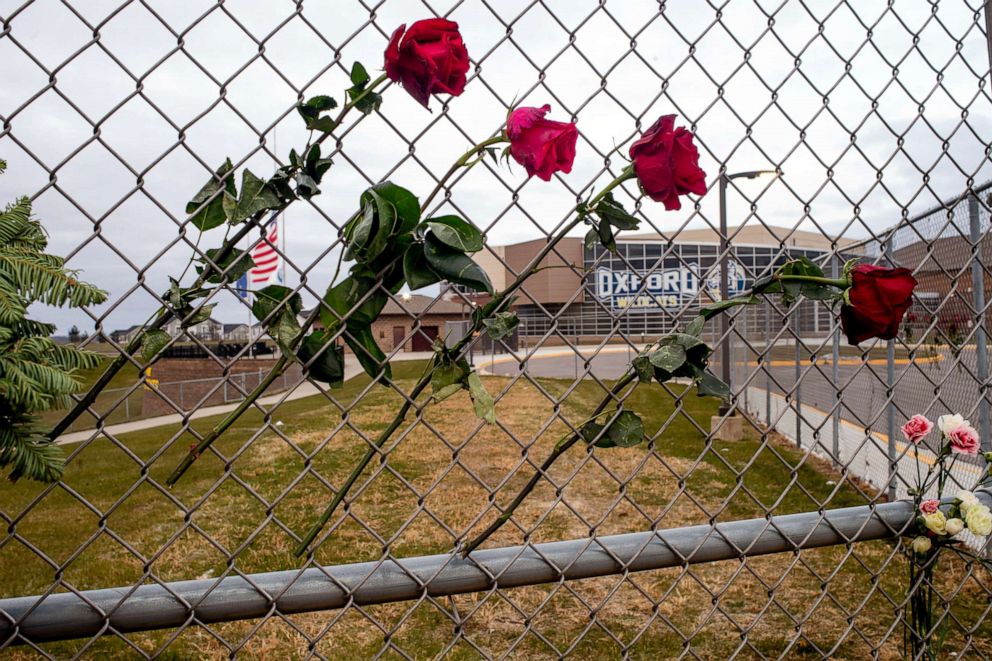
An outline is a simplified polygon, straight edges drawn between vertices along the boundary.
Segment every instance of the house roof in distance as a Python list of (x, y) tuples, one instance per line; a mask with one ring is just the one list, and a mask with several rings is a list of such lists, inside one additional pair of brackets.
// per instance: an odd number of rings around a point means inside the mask
[(399, 296), (388, 300), (381, 314), (405, 315), (440, 314), (456, 315), (467, 314), (472, 307), (456, 294), (449, 301), (446, 297), (436, 298), (428, 296), (414, 294), (407, 300)]

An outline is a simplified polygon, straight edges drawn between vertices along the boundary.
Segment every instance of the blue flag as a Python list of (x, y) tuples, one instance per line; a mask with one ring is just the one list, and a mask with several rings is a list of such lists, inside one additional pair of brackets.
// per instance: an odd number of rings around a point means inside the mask
[(249, 295), (249, 289), (247, 273), (241, 276), (235, 283), (235, 291), (240, 298), (248, 299)]

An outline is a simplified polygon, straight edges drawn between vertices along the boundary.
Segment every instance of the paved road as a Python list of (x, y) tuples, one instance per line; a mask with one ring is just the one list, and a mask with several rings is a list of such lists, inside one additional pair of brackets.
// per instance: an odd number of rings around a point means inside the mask
[[(841, 417), (857, 426), (869, 428), (884, 435), (888, 432), (887, 397), (887, 360), (876, 357), (866, 361), (856, 356), (841, 356), (837, 369), (838, 377), (835, 384), (829, 347), (814, 360), (801, 361), (797, 380), (795, 360), (774, 359), (768, 366), (759, 365), (753, 353), (749, 361), (738, 360), (734, 366), (733, 384), (736, 390), (748, 385), (784, 395), (794, 395), (797, 382), (800, 405), (831, 412), (839, 391)], [(895, 425), (897, 430), (904, 420), (916, 413), (924, 413), (933, 419), (947, 412), (960, 412), (979, 427), (979, 383), (976, 377), (976, 358), (973, 348), (966, 348), (956, 357), (945, 348), (932, 357), (896, 358), (894, 364), (894, 393)], [(602, 379), (616, 378), (625, 372), (635, 351), (624, 347), (606, 346), (597, 353), (595, 347), (579, 347), (579, 353), (567, 347), (539, 350), (527, 358), (525, 365), (532, 376), (574, 379), (590, 374)], [(485, 371), (499, 375), (517, 375), (522, 367), (519, 358), (504, 355), (492, 357), (476, 356), (476, 364)], [(761, 402), (749, 402), (751, 409), (765, 410)], [(713, 362), (710, 367), (719, 374), (719, 362)]]

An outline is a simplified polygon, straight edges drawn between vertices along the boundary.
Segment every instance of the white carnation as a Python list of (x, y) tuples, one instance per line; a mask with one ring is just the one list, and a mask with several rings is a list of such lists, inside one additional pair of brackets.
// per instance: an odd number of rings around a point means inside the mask
[(937, 423), (938, 427), (945, 436), (947, 436), (955, 429), (963, 424), (968, 424), (961, 414), (947, 414), (939, 417)]
[(938, 535), (943, 535), (947, 534), (946, 525), (946, 520), (945, 516), (942, 512), (938, 511), (931, 514), (924, 514), (922, 517), (924, 520), (925, 525), (929, 530)]
[(965, 522), (959, 518), (952, 518), (947, 520), (945, 526), (947, 534), (951, 536), (958, 534), (965, 528)]
[(912, 540), (911, 544), (912, 550), (918, 554), (926, 554), (931, 548), (932, 544), (930, 539), (925, 536), (918, 536)]
[(970, 507), (965, 514), (965, 518), (969, 531), (973, 534), (981, 537), (988, 536), (992, 531), (992, 512), (985, 506), (980, 504)]
[(971, 507), (982, 504), (980, 502), (973, 492), (965, 490), (962, 490), (957, 493), (956, 497), (959, 502), (959, 508), (964, 515)]

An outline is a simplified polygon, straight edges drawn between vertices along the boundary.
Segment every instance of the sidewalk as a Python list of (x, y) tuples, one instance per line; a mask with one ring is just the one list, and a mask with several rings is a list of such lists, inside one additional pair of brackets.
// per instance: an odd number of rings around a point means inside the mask
[[(184, 414), (177, 413), (130, 421), (106, 426), (102, 431), (91, 429), (63, 434), (55, 442), (60, 445), (79, 443), (103, 434), (118, 435), (163, 426), (181, 424), (186, 420), (193, 420), (231, 412), (239, 406), (240, 402), (224, 404), (200, 408)], [(283, 401), (291, 401), (319, 394), (323, 390), (309, 381), (304, 381), (288, 391), (284, 391), (259, 398), (258, 405), (270, 406)], [(347, 381), (364, 372), (352, 354), (346, 354), (344, 381)], [(394, 362), (429, 359), (433, 352), (406, 352), (393, 355), (390, 360)]]

